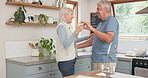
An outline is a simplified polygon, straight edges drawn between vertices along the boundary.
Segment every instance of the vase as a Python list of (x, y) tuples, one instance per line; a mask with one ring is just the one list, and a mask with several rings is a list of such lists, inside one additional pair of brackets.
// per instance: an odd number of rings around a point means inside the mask
[(42, 49), (43, 56), (51, 56), (50, 51), (46, 50), (47, 49)]

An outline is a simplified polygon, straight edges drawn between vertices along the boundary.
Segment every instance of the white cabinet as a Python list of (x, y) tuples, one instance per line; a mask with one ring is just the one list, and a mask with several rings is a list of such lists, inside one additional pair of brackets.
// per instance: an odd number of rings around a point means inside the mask
[[(7, 62), (6, 65), (7, 73), (6, 77), (7, 75), (7, 78), (62, 78), (62, 76), (58, 69), (57, 63), (55, 62), (50, 62), (42, 64), (28, 65), (24, 66), (26, 65), (21, 65)], [(75, 74), (77, 74), (91, 71), (91, 59), (90, 57), (88, 58), (79, 58), (76, 60), (75, 69)]]
[(75, 74), (77, 74), (91, 71), (91, 58), (80, 58), (82, 59), (77, 59), (75, 66)]
[(132, 61), (124, 61), (120, 60), (117, 62), (116, 71), (117, 72), (128, 74), (131, 74), (132, 72)]
[(7, 63), (7, 78), (61, 78), (62, 76), (60, 72), (59, 72), (57, 68), (57, 64), (55, 63), (49, 63), (34, 65), (29, 66), (25, 66), (9, 63)]

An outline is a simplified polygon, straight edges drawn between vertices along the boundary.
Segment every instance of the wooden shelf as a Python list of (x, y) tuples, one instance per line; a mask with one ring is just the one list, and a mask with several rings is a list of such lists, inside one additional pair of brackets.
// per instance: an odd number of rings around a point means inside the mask
[(42, 8), (53, 9), (57, 9), (58, 10), (62, 8), (58, 7), (50, 6), (44, 5), (40, 5), (27, 3), (19, 2), (9, 1), (11, 2), (6, 2), (6, 5), (16, 5), (27, 6), (31, 7)]
[[(20, 25), (39, 25), (52, 26), (57, 26), (59, 24), (48, 24), (36, 23), (23, 23)], [(19, 25), (19, 23), (10, 22), (6, 22), (7, 25)]]

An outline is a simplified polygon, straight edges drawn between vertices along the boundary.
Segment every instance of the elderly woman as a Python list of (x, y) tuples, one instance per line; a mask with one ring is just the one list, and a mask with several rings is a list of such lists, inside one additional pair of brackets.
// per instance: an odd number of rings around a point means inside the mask
[[(77, 26), (75, 31), (73, 32), (71, 32), (69, 28), (70, 28), (70, 24), (72, 23), (72, 19), (74, 18), (73, 14), (73, 10), (69, 8), (65, 7), (61, 9), (59, 13), (59, 23), (56, 29), (57, 33), (56, 36), (57, 34), (56, 42), (57, 46), (56, 44), (57, 48), (56, 60), (58, 63), (58, 67), (60, 71), (61, 72), (63, 77), (71, 75), (75, 74), (74, 73), (74, 69), (76, 68), (74, 68), (77, 54), (76, 51), (76, 47), (75, 43), (76, 37), (81, 30), (82, 32), (83, 26), (79, 26), (79, 27)], [(78, 39), (77, 43), (79, 41), (82, 41), (88, 39), (87, 37), (83, 37), (85, 38)]]

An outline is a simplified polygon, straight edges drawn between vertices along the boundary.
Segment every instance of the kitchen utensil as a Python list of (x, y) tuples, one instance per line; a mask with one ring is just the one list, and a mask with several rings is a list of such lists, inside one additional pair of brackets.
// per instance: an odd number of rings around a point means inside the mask
[(31, 43), (29, 43), (29, 44), (32, 49), (36, 49), (34, 45)]

